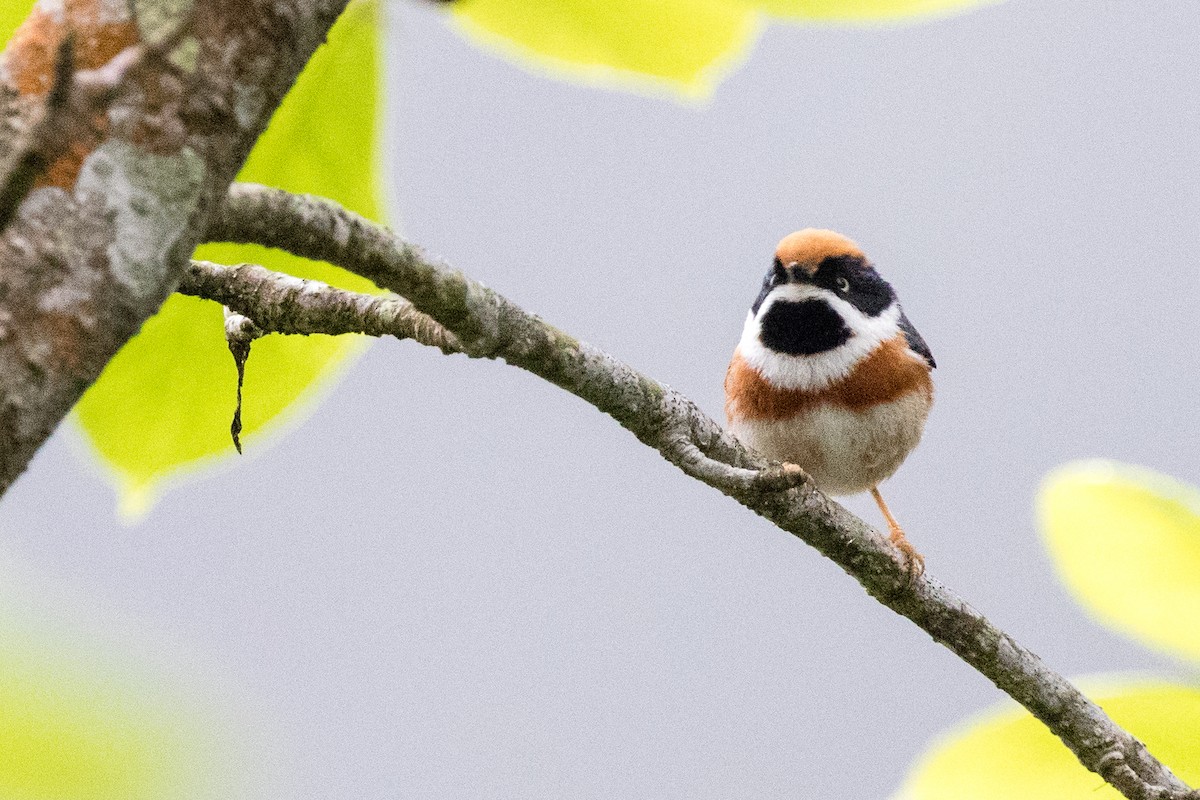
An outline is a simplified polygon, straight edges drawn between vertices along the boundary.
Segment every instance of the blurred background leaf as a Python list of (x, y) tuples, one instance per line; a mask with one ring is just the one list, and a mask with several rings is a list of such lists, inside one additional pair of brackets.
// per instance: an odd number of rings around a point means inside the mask
[(752, 42), (758, 26), (754, 13), (739, 3), (726, 0), (666, 0), (660, 3), (635, 0), (545, 2), (541, 0), (466, 0), (450, 6), (462, 29), (472, 38), (499, 53), (551, 67), (553, 72), (590, 82), (664, 87), (685, 96), (704, 96), (710, 93), (723, 67), (742, 55)]
[(34, 4), (34, 0), (6, 0), (6, 2), (0, 5), (0, 41), (7, 41), (19, 25), (28, 15)]
[(490, 49), (569, 77), (607, 85), (664, 89), (682, 98), (707, 98), (731, 65), (743, 57), (755, 38), (762, 14), (797, 21), (854, 22), (881, 22), (962, 10), (994, 0), (612, 0), (606, 3), (593, 0), (457, 0), (450, 9), (466, 34)]
[[(937, 743), (923, 756), (893, 800), (1078, 800), (1119, 800), (1122, 796), (1098, 776), (1086, 770), (1066, 747), (1030, 714), (1008, 702), (1003, 709), (990, 712)], [(1162, 682), (1093, 679), (1078, 684), (1120, 724), (1140, 739), (1183, 780), (1193, 786), (1200, 780), (1200, 688)]]
[(1049, 474), (1042, 487), (1039, 500), (1040, 527), (1047, 547), (1064, 583), (1085, 608), (1105, 623), (1147, 644), (1200, 663), (1200, 491), (1169, 477), (1143, 468), (1109, 461), (1070, 463)]
[(781, 19), (825, 21), (829, 22), (880, 23), (958, 12), (977, 6), (996, 2), (1000, 0), (744, 0), (744, 4)]
[[(7, 800), (144, 800), (207, 796), (209, 782), (217, 783), (224, 766), (208, 752), (199, 725), (176, 708), (149, 700), (143, 685), (131, 679), (127, 685), (97, 676), (93, 670), (70, 666), (79, 655), (60, 652), (38, 654), (37, 650), (6, 638), (6, 647), (0, 654), (0, 795)], [(220, 737), (208, 732), (208, 747)]]
[[(223, 336), (222, 311), (217, 304), (174, 295), (133, 340), (124, 347), (78, 405), (74, 419), (116, 483), (124, 516), (134, 519), (147, 512), (163, 482), (235, 455), (229, 431), (235, 396), (236, 371)], [(255, 147), (238, 179), (327, 196), (370, 218), (381, 218), (381, 192), (377, 167), (379, 69), (378, 64), (378, 11), (375, 1), (352, 4), (302, 74)], [(255, 342), (247, 367), (243, 411), (243, 437), (250, 452), (263, 446), (262, 434), (292, 420), (364, 345), (361, 337), (270, 337)], [(272, 269), (361, 291), (370, 289), (370, 283), (331, 266), (311, 263), (280, 252), (245, 246), (216, 245), (199, 247), (196, 257), (226, 263), (255, 262)]]
[(205, 683), (204, 670), (190, 658), (185, 662), (155, 654), (160, 646), (140, 628), (132, 632), (108, 615), (80, 609), (90, 603), (8, 560), (6, 554), (0, 561), (0, 749), (0, 796), (8, 800), (179, 800), (203, 797), (236, 797), (251, 786), (265, 785), (254, 764), (262, 754), (252, 723), (233, 717), (212, 700), (218, 695)]

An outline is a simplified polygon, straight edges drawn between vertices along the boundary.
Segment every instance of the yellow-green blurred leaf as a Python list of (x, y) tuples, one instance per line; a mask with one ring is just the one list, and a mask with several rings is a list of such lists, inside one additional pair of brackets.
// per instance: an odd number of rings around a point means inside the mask
[[(188, 720), (151, 707), (130, 687), (118, 687), (95, 682), (85, 673), (74, 674), (56, 665), (31, 663), (15, 653), (0, 653), (0, 796), (8, 800), (161, 800), (197, 796), (197, 736)], [(210, 760), (206, 771), (221, 770), (222, 764)]]
[(722, 70), (750, 44), (757, 28), (755, 14), (739, 3), (728, 0), (560, 0), (460, 0), (451, 6), (455, 17), (468, 34), (502, 52), (536, 60), (570, 76), (590, 82), (612, 82), (672, 89), (686, 95), (701, 96), (708, 94)]
[[(1062, 742), (1025, 711), (1009, 705), (1005, 710), (991, 713), (942, 739), (919, 760), (893, 800), (1108, 800), (1121, 800), (1122, 795), (1084, 768)], [(1200, 688), (1159, 682), (1119, 683), (1111, 681), (1082, 682), (1086, 692), (1120, 725), (1147, 744), (1149, 750), (1191, 786), (1200, 782)]]
[(745, 0), (750, 4), (771, 15), (783, 19), (862, 23), (879, 22), (892, 22), (908, 18), (918, 18), (960, 12), (977, 6), (999, 2), (999, 0)]
[[(176, 295), (115, 358), (77, 407), (77, 421), (119, 487), (123, 512), (136, 517), (146, 511), (162, 481), (234, 454), (229, 431), (235, 400), (236, 371), (224, 339), (221, 307), (215, 304)], [(331, 197), (365, 216), (379, 219), (381, 194), (377, 173), (378, 28), (375, 2), (353, 3), (331, 32), (328, 43), (318, 51), (256, 145), (239, 179)], [(243, 436), (250, 451), (262, 446), (260, 433), (292, 418), (363, 344), (361, 337), (268, 337), (256, 341), (246, 368)], [(245, 246), (201, 246), (196, 257), (225, 263), (254, 262), (273, 269), (361, 291), (370, 289), (370, 283), (330, 266), (310, 263), (280, 252)]]
[(1046, 545), (1067, 586), (1084, 606), (1102, 620), (1144, 642), (1196, 661), (1200, 659), (1200, 492), (1169, 477), (1142, 468), (1106, 461), (1069, 463), (1047, 476), (1039, 497), (1039, 516)]
[(876, 22), (949, 13), (996, 0), (553, 0), (459, 0), (452, 5), (453, 16), (469, 36), (497, 51), (583, 81), (636, 88), (665, 88), (683, 97), (698, 98), (708, 96), (728, 68), (742, 58), (753, 41), (763, 16), (799, 21)]
[(28, 15), (34, 4), (34, 0), (5, 0), (0, 6), (0, 42), (6, 42), (19, 25)]
[(226, 713), (206, 708), (188, 691), (174, 691), (157, 671), (96, 644), (39, 611), (30, 615), (37, 625), (15, 612), (25, 604), (13, 598), (7, 579), (0, 605), (0, 741), (0, 796), (6, 800), (183, 800), (187, 798), (239, 796), (246, 786), (260, 782), (238, 753), (248, 744), (240, 721), (222, 720)]

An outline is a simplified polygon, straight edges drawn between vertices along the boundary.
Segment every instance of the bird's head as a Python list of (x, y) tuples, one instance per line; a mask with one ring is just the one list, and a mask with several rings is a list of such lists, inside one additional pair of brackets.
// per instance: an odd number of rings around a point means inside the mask
[[(739, 348), (743, 357), (776, 387), (792, 389), (820, 389), (850, 373), (854, 366), (882, 343), (909, 329), (891, 285), (881, 277), (855, 242), (831, 230), (805, 229), (786, 236), (778, 245), (775, 256), (747, 318)], [(918, 355), (925, 356), (910, 341), (910, 345)]]

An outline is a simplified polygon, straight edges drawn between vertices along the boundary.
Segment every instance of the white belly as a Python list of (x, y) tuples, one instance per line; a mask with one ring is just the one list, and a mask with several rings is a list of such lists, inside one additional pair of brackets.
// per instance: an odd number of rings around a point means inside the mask
[(749, 446), (771, 459), (797, 464), (811, 475), (820, 489), (828, 494), (843, 495), (866, 491), (892, 475), (920, 440), (930, 405), (930, 397), (919, 391), (859, 412), (837, 405), (822, 404), (782, 421), (738, 420), (731, 423), (731, 432)]

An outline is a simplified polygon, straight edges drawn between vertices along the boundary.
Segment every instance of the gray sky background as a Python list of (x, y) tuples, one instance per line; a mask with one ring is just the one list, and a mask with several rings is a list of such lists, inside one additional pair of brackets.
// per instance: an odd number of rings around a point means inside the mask
[[(933, 573), (1066, 674), (1183, 669), (1088, 620), (1058, 584), (1033, 527), (1033, 495), (1044, 472), (1071, 458), (1113, 456), (1200, 483), (1194, 403), (1200, 387), (1191, 323), (1197, 295), (1200, 7), (1190, 3), (1013, 1), (921, 25), (873, 29), (773, 25), (705, 107), (551, 81), (466, 44), (430, 6), (396, 6), (389, 57), (391, 178), (405, 235), (561, 327), (614, 353), (721, 415), (723, 371), (777, 239), (797, 227), (834, 227), (859, 241), (890, 281), (937, 358), (937, 400), (923, 443), (884, 491)], [(885, 798), (934, 736), (999, 700), (996, 689), (799, 542), (673, 469), (596, 410), (519, 370), (384, 342), (373, 348), (306, 422), (275, 446), (166, 496), (141, 526), (120, 525), (109, 488), (78, 457), (71, 433), (60, 431), (6, 498), (0, 516), (0, 555), (36, 589), (46, 617), (80, 620), (81, 640), (114, 643), (235, 711), (256, 733), (271, 796), (305, 798)], [(870, 498), (849, 498), (847, 505), (878, 525)]]

